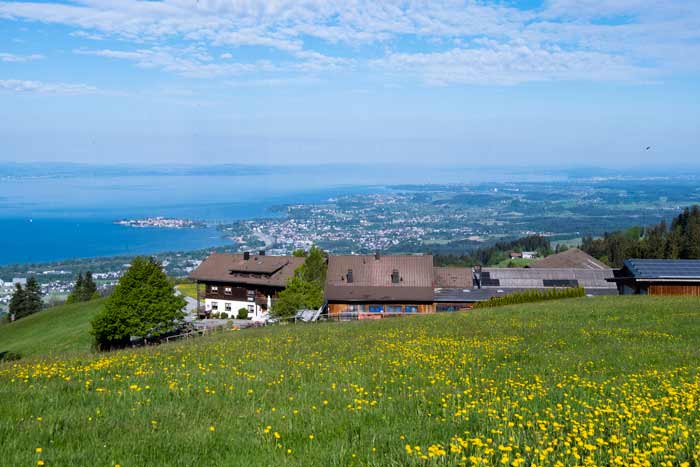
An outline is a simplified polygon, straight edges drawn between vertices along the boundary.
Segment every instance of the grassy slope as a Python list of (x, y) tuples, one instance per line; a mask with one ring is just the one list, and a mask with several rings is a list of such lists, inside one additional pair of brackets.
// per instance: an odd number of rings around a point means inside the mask
[[(490, 465), (518, 465), (518, 457), (539, 466), (583, 464), (588, 456), (596, 465), (633, 464), (634, 456), (655, 466), (662, 462), (698, 464), (700, 432), (700, 300), (691, 298), (599, 297), (383, 321), (283, 326), (222, 334), (159, 347), (60, 360), (40, 368), (27, 363), (0, 365), (0, 398), (12, 404), (0, 404), (0, 440), (6, 465), (35, 465), (39, 457), (49, 465), (213, 465), (426, 465), (419, 457), (429, 450), (446, 465), (460, 465), (462, 456), (470, 460), (487, 459)], [(448, 454), (451, 441), (460, 453)]]
[(89, 335), (90, 321), (101, 308), (103, 300), (97, 300), (89, 302), (51, 308), (12, 323), (0, 325), (0, 352), (7, 351), (19, 352), (23, 357), (42, 355), (58, 354), (68, 352), (83, 352), (89, 350), (92, 342), (91, 336)]

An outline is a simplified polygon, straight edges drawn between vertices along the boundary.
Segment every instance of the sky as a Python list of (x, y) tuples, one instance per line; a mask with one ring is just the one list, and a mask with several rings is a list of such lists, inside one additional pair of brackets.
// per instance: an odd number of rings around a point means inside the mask
[(153, 164), (267, 164), (374, 163), (416, 165), (594, 165), (612, 167), (700, 164), (700, 1), (696, 0), (382, 0), (146, 0), (0, 1), (0, 162), (57, 162)]

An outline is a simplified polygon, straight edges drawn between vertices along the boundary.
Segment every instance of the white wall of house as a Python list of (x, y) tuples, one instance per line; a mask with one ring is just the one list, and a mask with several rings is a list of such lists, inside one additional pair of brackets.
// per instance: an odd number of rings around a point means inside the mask
[(239, 309), (244, 308), (248, 309), (248, 319), (258, 319), (263, 317), (264, 311), (262, 307), (252, 302), (243, 301), (212, 299), (206, 298), (204, 302), (206, 312), (224, 313), (231, 317), (236, 317)]

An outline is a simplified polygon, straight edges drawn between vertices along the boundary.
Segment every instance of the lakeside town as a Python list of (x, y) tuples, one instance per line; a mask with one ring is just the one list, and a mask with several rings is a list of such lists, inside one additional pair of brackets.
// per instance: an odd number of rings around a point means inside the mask
[(133, 219), (124, 219), (115, 221), (114, 224), (137, 228), (159, 228), (172, 229), (195, 228), (202, 228), (206, 226), (205, 223), (187, 219), (169, 218), (161, 216), (152, 217)]

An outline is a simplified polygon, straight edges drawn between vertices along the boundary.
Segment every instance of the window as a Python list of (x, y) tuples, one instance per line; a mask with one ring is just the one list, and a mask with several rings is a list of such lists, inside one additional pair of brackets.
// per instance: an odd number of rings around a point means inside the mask
[(387, 306), (387, 312), (390, 313), (402, 313), (402, 306), (398, 305), (389, 305), (391, 306)]
[(418, 311), (418, 307), (416, 306), (406, 306), (405, 308), (405, 312), (408, 313), (413, 313)]
[(218, 302), (214, 301), (212, 302), (211, 303), (211, 309), (214, 311), (218, 311)]
[(225, 311), (229, 312), (232, 311), (232, 306), (230, 302), (226, 302), (225, 305)]
[(248, 305), (248, 309), (250, 313), (254, 313), (254, 307), (255, 309), (254, 305)]
[(370, 305), (369, 308), (369, 312), (374, 313), (381, 313), (384, 311), (384, 307), (379, 305)]
[(210, 287), (210, 291), (213, 293), (218, 293), (218, 286), (211, 285), (213, 286)]
[(231, 295), (232, 293), (232, 288), (230, 287), (225, 287), (224, 292), (227, 295)]
[(247, 300), (250, 301), (254, 301), (255, 299), (255, 290), (247, 290)]

